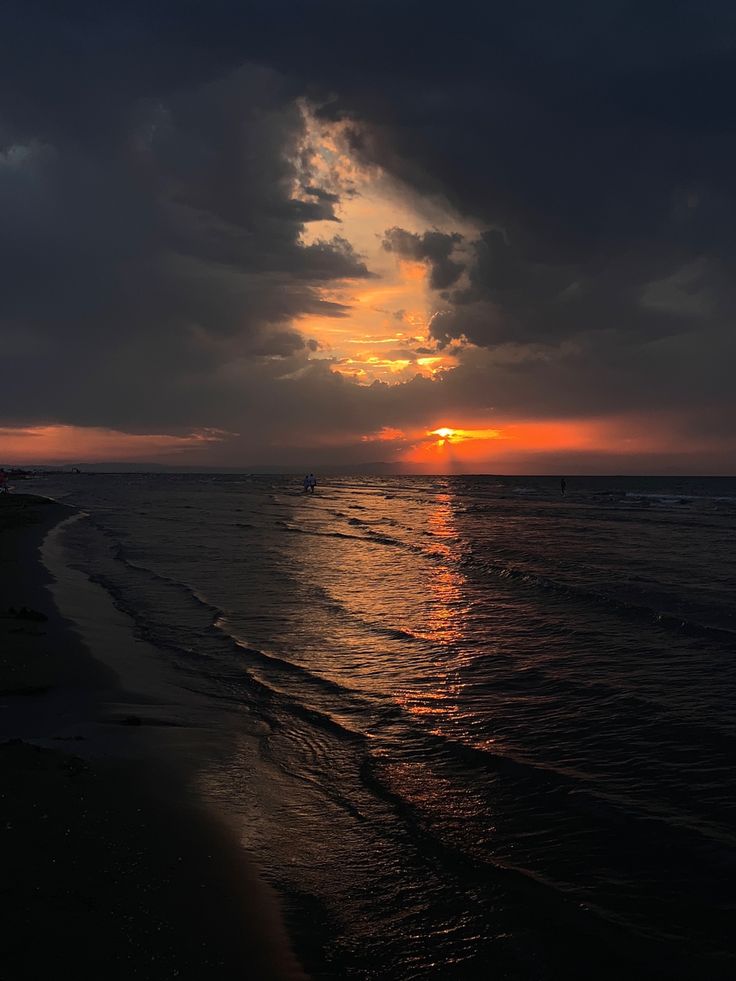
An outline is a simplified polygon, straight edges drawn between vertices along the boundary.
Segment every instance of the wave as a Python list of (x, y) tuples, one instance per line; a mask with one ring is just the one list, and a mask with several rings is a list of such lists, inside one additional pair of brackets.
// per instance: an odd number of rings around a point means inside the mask
[(225, 617), (225, 612), (205, 598), (198, 592), (196, 588), (182, 581), (164, 575), (126, 557), (122, 545), (118, 545), (114, 555), (115, 560), (120, 562), (132, 570), (143, 573), (152, 579), (184, 593), (201, 607), (209, 612), (214, 621), (217, 617)]
[(624, 615), (646, 621), (664, 629), (676, 631), (687, 636), (709, 638), (721, 644), (736, 645), (736, 630), (723, 626), (703, 622), (695, 618), (673, 613), (645, 603), (638, 603), (615, 595), (550, 577), (538, 572), (500, 563), (483, 560), (468, 552), (455, 558), (437, 550), (410, 543), (374, 530), (365, 524), (365, 534), (358, 535), (337, 531), (323, 531), (303, 528), (281, 522), (286, 529), (295, 533), (331, 538), (350, 539), (366, 543), (375, 543), (421, 555), (428, 560), (442, 563), (455, 562), (463, 567), (477, 569), (501, 579), (597, 605)]
[(306, 528), (296, 525), (284, 520), (280, 520), (275, 523), (287, 532), (315, 537), (352, 540), (367, 544), (378, 544), (398, 548), (418, 554), (422, 554), (429, 558), (437, 557), (434, 553), (420, 547), (366, 527), (366, 534), (360, 535), (336, 530), (324, 531), (313, 528)]
[(728, 495), (717, 495), (689, 494), (641, 492), (635, 492), (631, 491), (624, 494), (625, 498), (661, 501), (667, 503), (684, 503), (708, 501), (736, 503), (736, 496)]
[[(504, 848), (494, 835), (477, 843), (459, 829), (443, 826), (435, 815), (408, 799), (382, 776), (374, 758), (367, 758), (361, 768), (361, 780), (370, 791), (393, 808), (410, 831), (417, 847), (434, 863), (469, 885), (479, 901), (489, 901), (497, 916), (509, 908), (509, 899), (518, 905), (517, 917), (521, 916), (528, 929), (554, 930), (563, 940), (573, 935), (585, 961), (591, 962), (594, 956), (618, 957), (618, 951), (625, 949), (628, 956), (634, 954), (637, 966), (646, 965), (646, 976), (660, 976), (663, 969), (667, 977), (700, 977), (701, 971), (691, 971), (689, 963), (691, 948), (673, 942), (680, 938), (668, 934), (667, 924), (652, 924), (643, 918), (635, 903), (596, 901), (596, 892), (587, 880), (578, 877), (562, 879), (533, 867), (533, 850), (525, 863), (522, 841), (511, 841), (514, 851)], [(642, 817), (635, 830), (653, 843), (659, 842), (663, 827)], [(668, 825), (666, 831), (674, 855), (687, 845), (678, 829)], [(625, 835), (633, 829), (618, 827), (613, 834)], [(497, 900), (499, 886), (506, 893), (502, 902)]]
[[(726, 626), (704, 622), (696, 617), (675, 613), (651, 604), (628, 599), (615, 594), (548, 576), (536, 571), (518, 567), (511, 564), (488, 561), (470, 553), (455, 557), (449, 556), (434, 549), (408, 542), (374, 529), (359, 519), (349, 519), (350, 526), (364, 530), (363, 535), (336, 530), (324, 531), (302, 527), (279, 518), (275, 523), (289, 533), (354, 541), (401, 549), (441, 564), (454, 562), (463, 568), (477, 570), (503, 580), (597, 606), (624, 616), (646, 622), (660, 628), (689, 636), (706, 638), (729, 647), (736, 645), (736, 630)], [(125, 558), (122, 544), (117, 543), (117, 556), (150, 575), (195, 595), (191, 586), (169, 579)], [(398, 639), (416, 640), (421, 638), (408, 632), (370, 623), (369, 628)], [(210, 606), (215, 616), (222, 612)]]
[[(203, 597), (191, 586), (156, 572), (125, 557), (120, 545), (115, 559), (135, 571), (178, 591), (204, 611), (211, 626), (238, 657), (238, 665), (245, 675), (241, 680), (252, 690), (248, 694), (259, 693), (271, 702), (276, 697), (280, 708), (300, 718), (353, 740), (366, 738), (365, 731), (376, 726), (393, 728), (398, 725), (403, 738), (407, 740), (404, 750), (411, 748), (425, 758), (438, 754), (472, 769), (480, 769), (512, 777), (515, 782), (531, 780), (535, 786), (566, 787), (569, 792), (572, 788), (585, 786), (590, 778), (588, 774), (517, 757), (507, 749), (502, 752), (456, 739), (446, 734), (428, 731), (387, 694), (373, 698), (278, 655), (267, 653), (245, 642), (232, 633), (226, 613)], [(323, 705), (308, 704), (303, 698), (310, 686), (321, 701), (324, 697), (337, 698), (340, 709), (363, 719), (357, 729), (352, 729), (336, 719)], [(116, 599), (116, 604), (140, 622), (140, 610), (121, 600), (121, 591), (104, 576), (92, 576)], [(422, 639), (410, 631), (368, 622), (360, 619), (370, 629), (395, 639), (413, 641)], [(177, 642), (161, 636), (153, 624), (153, 630), (144, 629), (145, 635), (157, 646), (187, 654), (194, 653)], [(277, 682), (279, 674), (300, 687), (297, 699)], [(253, 674), (253, 665), (244, 664), (240, 659), (244, 654), (267, 672)], [(216, 682), (226, 680), (220, 671), (205, 673)], [(693, 738), (701, 745), (705, 734), (700, 725)], [(662, 719), (662, 725), (682, 724), (676, 720)], [(722, 744), (724, 736), (719, 732), (715, 738)], [(209, 664), (217, 663), (215, 658), (207, 658)], [(198, 666), (197, 675), (206, 675)], [(242, 703), (244, 691), (237, 700)]]
[(259, 661), (273, 671), (293, 675), (329, 691), (343, 694), (354, 694), (354, 690), (340, 684), (314, 672), (299, 664), (271, 653), (267, 653), (241, 640), (228, 629), (226, 618), (222, 617), (215, 623), (215, 627), (236, 644), (239, 649), (254, 659)]
[[(265, 675), (252, 663), (237, 662), (238, 672), (229, 676), (221, 673), (225, 665), (214, 658), (207, 658), (208, 669), (199, 659), (194, 676), (199, 679), (211, 679), (218, 687), (217, 691), (194, 689), (201, 694), (239, 704), (258, 705), (258, 715), (272, 727), (286, 713), (352, 744), (366, 745), (369, 729), (378, 738), (386, 730), (401, 732), (400, 745), (393, 747), (398, 756), (428, 763), (444, 760), (511, 779), (516, 786), (532, 788), (535, 793), (583, 793), (588, 796), (578, 798), (581, 805), (586, 798), (599, 810), (604, 806), (611, 809), (611, 817), (630, 806), (630, 801), (602, 794), (590, 786), (591, 775), (519, 757), (506, 749), (501, 752), (461, 741), (449, 735), (428, 731), (388, 695), (372, 700), (361, 693), (284, 658), (265, 652), (243, 642), (229, 632), (225, 613), (208, 601), (187, 584), (163, 575), (125, 557), (120, 545), (116, 559), (131, 569), (179, 591), (205, 611), (214, 628), (233, 653), (243, 654), (266, 671)], [(116, 604), (138, 620), (139, 611), (120, 600), (120, 590), (104, 576), (94, 576), (116, 600)], [(156, 646), (182, 653), (192, 653), (177, 643), (163, 637), (155, 630), (145, 631)], [(349, 726), (324, 704), (324, 696), (336, 699), (340, 714), (351, 713), (358, 723), (357, 727)], [(687, 829), (723, 841), (720, 831), (692, 826)], [(297, 688), (297, 694), (279, 686), (278, 675), (291, 679)], [(222, 684), (237, 684), (237, 694), (227, 695), (222, 691)], [(410, 639), (415, 635), (398, 629), (393, 635)], [(645, 816), (647, 820), (665, 820), (653, 812)], [(310, 687), (318, 699), (305, 698)]]
[(644, 620), (667, 629), (675, 630), (688, 636), (705, 637), (729, 645), (736, 645), (736, 629), (704, 623), (695, 619), (672, 613), (647, 604), (634, 602), (618, 596), (550, 577), (533, 571), (479, 559), (472, 555), (465, 555), (458, 560), (461, 566), (478, 569), (501, 579), (597, 605), (637, 619)]

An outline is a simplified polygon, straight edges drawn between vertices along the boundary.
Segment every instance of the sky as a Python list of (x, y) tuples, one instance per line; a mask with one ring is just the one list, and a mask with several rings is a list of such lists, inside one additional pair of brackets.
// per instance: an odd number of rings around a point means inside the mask
[(410, 471), (515, 473), (736, 473), (735, 303), (736, 295), (736, 8), (726, 2), (466, 2), (233, 0), (6, 0), (0, 8), (0, 463), (21, 465), (134, 461), (203, 466), (357, 466), (382, 461)]

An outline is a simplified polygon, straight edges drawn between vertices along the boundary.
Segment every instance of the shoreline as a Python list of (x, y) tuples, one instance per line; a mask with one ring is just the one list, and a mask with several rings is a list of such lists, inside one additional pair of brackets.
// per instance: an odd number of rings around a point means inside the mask
[[(1, 952), (3, 981), (29, 981), (64, 968), (76, 978), (227, 978), (300, 979), (306, 977), (295, 958), (273, 893), (258, 879), (233, 830), (192, 796), (175, 768), (138, 751), (148, 738), (145, 725), (124, 727), (134, 737), (135, 759), (96, 743), (88, 727), (111, 730), (110, 719), (99, 722), (105, 696), (127, 696), (107, 657), (98, 658), (55, 604), (59, 597), (39, 552), (51, 531), (75, 512), (63, 504), (28, 495), (0, 496), (0, 764), (3, 776), (0, 798), (0, 860), (4, 869)], [(117, 657), (125, 654), (126, 637), (119, 635)]]

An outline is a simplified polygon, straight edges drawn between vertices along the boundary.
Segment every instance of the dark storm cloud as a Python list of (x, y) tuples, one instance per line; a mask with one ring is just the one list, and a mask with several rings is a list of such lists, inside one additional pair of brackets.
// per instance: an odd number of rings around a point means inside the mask
[[(732, 349), (736, 236), (736, 129), (731, 94), (736, 86), (736, 12), (726, 3), (589, 3), (462, 4), (454, 21), (440, 5), (399, 5), (382, 44), (365, 21), (346, 55), (314, 60), (332, 97), (322, 112), (355, 119), (352, 147), (367, 161), (378, 163), (422, 193), (443, 196), (462, 213), (486, 223), (488, 230), (475, 244), (466, 277), (440, 298), (432, 332), (443, 344), (463, 335), (488, 348), (511, 342), (532, 345), (527, 364), (535, 364), (533, 344), (556, 351), (544, 371), (529, 371), (529, 389), (520, 368), (515, 371), (516, 393), (534, 403), (538, 412), (586, 410), (618, 401), (620, 406), (651, 404), (656, 396), (700, 405), (719, 399), (724, 413), (734, 420), (733, 396), (723, 389), (721, 363)], [(485, 376), (501, 398), (517, 403), (501, 378)], [(419, 257), (419, 237), (404, 240), (405, 253)], [(369, 59), (377, 64), (370, 87), (363, 82)], [(373, 24), (380, 25), (382, 4), (372, 4)], [(550, 364), (567, 366), (557, 385)]]
[[(239, 413), (267, 408), (274, 423), (308, 415), (307, 422), (375, 429), (442, 408), (578, 413), (684, 404), (732, 421), (733, 306), (736, 277), (736, 129), (732, 94), (736, 85), (736, 9), (723, 2), (490, 3), (370, 2), (183, 2), (7, 0), (0, 14), (0, 286), (7, 420), (53, 419), (124, 426), (233, 425)], [(429, 264), (438, 307), (430, 332), (441, 345), (466, 337), (482, 348), (441, 381), (359, 389), (320, 364), (310, 366), (297, 318), (304, 314), (349, 312), (320, 298), (319, 285), (369, 272), (344, 237), (304, 248), (298, 239), (306, 221), (335, 218), (335, 188), (322, 188), (304, 166), (299, 96), (312, 97), (325, 117), (352, 120), (351, 147), (364, 161), (381, 165), (413, 192), (443, 200), (487, 230), (473, 243), (430, 230), (420, 237), (393, 228), (385, 240), (392, 251)]]
[(398, 227), (386, 230), (382, 245), (385, 250), (396, 254), (402, 258), (426, 262), (430, 270), (430, 284), (434, 289), (441, 290), (446, 289), (455, 283), (461, 275), (464, 268), (463, 264), (453, 260), (451, 255), (456, 246), (462, 241), (462, 236), (456, 233), (452, 234), (443, 233), (436, 230), (428, 230), (421, 236)]
[[(302, 246), (299, 239), (305, 221), (329, 217), (334, 206), (328, 195), (313, 202), (294, 199), (298, 175), (294, 162), (303, 133), (302, 116), (277, 76), (265, 68), (244, 67), (205, 83), (125, 106), (114, 149), (94, 133), (60, 132), (58, 119), (44, 127), (39, 113), (38, 135), (16, 132), (6, 123), (0, 166), (0, 199), (3, 217), (0, 245), (1, 338), (22, 328), (32, 340), (6, 378), (7, 412), (10, 417), (134, 427), (171, 423), (192, 424), (202, 409), (195, 388), (233, 358), (285, 355), (304, 350), (304, 338), (290, 326), (294, 317), (307, 313), (343, 316), (346, 308), (321, 299), (316, 287), (336, 279), (368, 276), (368, 270), (343, 237)], [(32, 371), (35, 384), (30, 391), (26, 371)], [(122, 110), (114, 101), (109, 113)], [(131, 72), (137, 55), (131, 51)]]
[(311, 186), (305, 186), (303, 190), (307, 194), (315, 197), (319, 200), (324, 202), (337, 203), (340, 201), (340, 196), (335, 193), (329, 192), (322, 188)]

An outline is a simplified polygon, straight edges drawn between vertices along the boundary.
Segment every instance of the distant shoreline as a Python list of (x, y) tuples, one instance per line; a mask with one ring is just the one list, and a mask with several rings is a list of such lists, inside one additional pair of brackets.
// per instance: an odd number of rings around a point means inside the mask
[(558, 479), (562, 476), (583, 480), (592, 479), (624, 480), (628, 479), (711, 480), (736, 478), (736, 470), (720, 473), (683, 472), (665, 469), (657, 472), (600, 471), (592, 472), (565, 465), (563, 460), (558, 467), (540, 471), (522, 471), (509, 473), (492, 470), (454, 470), (436, 471), (429, 466), (377, 462), (362, 464), (322, 464), (312, 462), (301, 465), (255, 465), (248, 467), (224, 466), (176, 466), (164, 464), (115, 461), (102, 461), (74, 466), (69, 464), (6, 464), (5, 471), (14, 471), (20, 480), (48, 475), (52, 476), (63, 474), (83, 476), (126, 474), (149, 475), (231, 475), (265, 477), (279, 477), (290, 476), (302, 478), (305, 472), (313, 471), (324, 477), (406, 477), (443, 478)]

